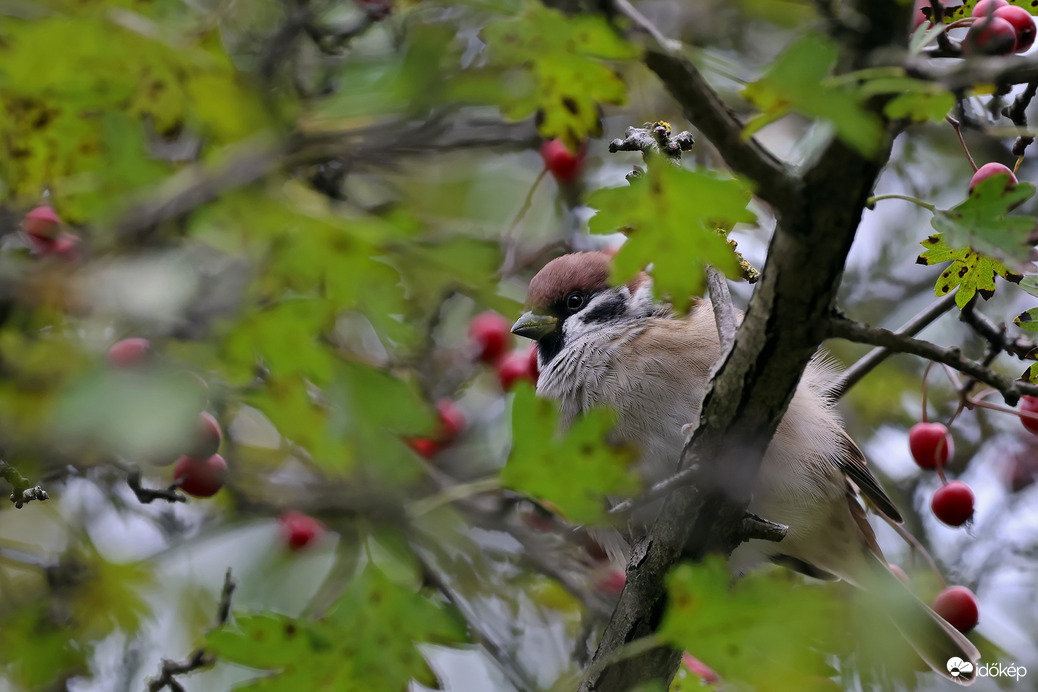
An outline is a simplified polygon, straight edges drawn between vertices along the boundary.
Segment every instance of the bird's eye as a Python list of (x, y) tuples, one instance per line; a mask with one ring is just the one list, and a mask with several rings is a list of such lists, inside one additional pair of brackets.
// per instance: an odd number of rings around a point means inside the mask
[(578, 292), (573, 292), (568, 295), (565, 300), (566, 309), (572, 312), (575, 312), (583, 307), (585, 302), (585, 296)]

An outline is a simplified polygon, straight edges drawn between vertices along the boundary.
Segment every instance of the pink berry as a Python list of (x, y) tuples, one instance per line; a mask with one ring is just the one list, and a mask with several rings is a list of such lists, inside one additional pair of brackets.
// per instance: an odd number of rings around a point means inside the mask
[(920, 467), (926, 469), (932, 469), (945, 464), (952, 454), (953, 450), (953, 443), (947, 429), (943, 424), (921, 422), (914, 425), (909, 432), (909, 443), (912, 456)]
[(1018, 53), (1024, 52), (1032, 46), (1035, 40), (1036, 32), (1035, 22), (1031, 14), (1021, 7), (1006, 5), (995, 10), (994, 16), (1005, 20), (1013, 26), (1016, 36), (1016, 41), (1013, 52)]
[(50, 205), (41, 204), (26, 214), (23, 220), (23, 227), (26, 233), (37, 238), (43, 238), (52, 239), (58, 236), (61, 230), (61, 220)]
[(960, 481), (953, 481), (944, 485), (935, 492), (931, 501), (931, 508), (937, 518), (944, 523), (950, 526), (961, 526), (972, 518), (974, 511), (975, 496), (972, 490), (967, 484)]
[(598, 577), (594, 586), (595, 590), (601, 593), (612, 596), (619, 596), (623, 589), (626, 582), (626, 574), (624, 570), (617, 568), (610, 568)]
[(121, 368), (133, 367), (143, 363), (151, 356), (151, 345), (148, 339), (141, 338), (127, 338), (112, 345), (107, 352), (108, 361), (113, 366)]
[(180, 487), (184, 492), (197, 497), (210, 497), (220, 490), (223, 485), (227, 475), (227, 465), (223, 457), (217, 453), (207, 458), (201, 459), (187, 456), (183, 456), (178, 459), (174, 468), (174, 479), (180, 482)]
[(572, 183), (581, 173), (586, 148), (583, 142), (576, 152), (571, 152), (560, 139), (553, 139), (542, 144), (540, 152), (546, 168), (559, 183), (566, 184)]
[(965, 633), (973, 629), (979, 623), (979, 611), (975, 595), (968, 588), (961, 586), (950, 586), (941, 591), (933, 602), (933, 610), (950, 624), (961, 632)]
[(980, 0), (974, 7), (971, 13), (972, 17), (982, 18), (994, 12), (998, 9), (1004, 7), (1009, 6), (1008, 0)]
[(297, 511), (290, 511), (281, 515), (278, 520), (281, 534), (290, 551), (299, 551), (310, 545), (324, 534), (326, 528), (321, 522), (307, 515)]
[(910, 586), (910, 581), (906, 573), (897, 565), (889, 562), (888, 566), (890, 570), (894, 575), (896, 577), (907, 586)]
[(974, 188), (980, 183), (985, 180), (997, 176), (1006, 176), (1006, 189), (1010, 189), (1019, 182), (1013, 171), (1003, 164), (994, 162), (990, 162), (982, 166), (975, 172), (970, 181), (969, 186), (969, 191), (973, 192)]
[(969, 30), (963, 44), (963, 51), (968, 54), (999, 55), (1006, 55), (1013, 52), (1017, 42), (1017, 34), (1014, 26), (1004, 19), (995, 16), (990, 18), (978, 18)]
[(492, 364), (504, 354), (512, 340), (510, 323), (502, 316), (495, 312), (484, 312), (475, 316), (470, 323), (468, 333), (471, 340), (476, 344), (477, 350), (476, 359), (484, 363)]

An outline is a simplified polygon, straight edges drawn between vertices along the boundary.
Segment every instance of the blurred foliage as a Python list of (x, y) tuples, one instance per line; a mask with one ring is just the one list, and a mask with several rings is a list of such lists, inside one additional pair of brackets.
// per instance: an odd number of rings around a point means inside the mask
[(242, 688), (252, 690), (332, 689), (337, 690), (405, 690), (412, 679), (428, 686), (435, 686), (437, 682), (414, 642), (455, 643), (464, 641), (464, 626), (444, 609), (414, 591), (414, 586), (394, 583), (376, 567), (369, 566), (357, 576), (325, 617), (312, 620), (299, 620), (273, 614), (238, 615), (234, 623), (206, 635), (206, 646), (230, 662), (273, 672)]
[(512, 450), (507, 464), (501, 473), (501, 480), (507, 486), (556, 505), (563, 516), (577, 523), (593, 523), (603, 520), (608, 505), (604, 497), (610, 493), (629, 495), (637, 493), (639, 484), (633, 465), (637, 458), (637, 450), (624, 446), (612, 446), (607, 441), (608, 434), (614, 424), (615, 414), (603, 409), (592, 411), (575, 421), (564, 434), (560, 433), (559, 415), (553, 402), (536, 397), (532, 388), (524, 386), (518, 390), (513, 401)]
[(839, 54), (838, 48), (823, 36), (813, 34), (801, 38), (786, 49), (775, 61), (763, 78), (743, 88), (743, 96), (763, 112), (747, 123), (744, 132), (746, 138), (792, 111), (811, 117), (821, 118), (832, 125), (838, 135), (845, 143), (866, 155), (876, 154), (883, 137), (883, 128), (880, 119), (864, 108), (861, 98), (850, 91), (830, 84), (827, 80)]
[(694, 295), (702, 293), (705, 284), (707, 264), (712, 265), (734, 279), (740, 275), (738, 258), (719, 228), (730, 228), (740, 222), (754, 222), (756, 217), (746, 208), (751, 196), (751, 189), (741, 180), (720, 178), (707, 171), (692, 171), (674, 166), (663, 158), (651, 159), (645, 173), (634, 178), (628, 186), (600, 190), (589, 196), (588, 204), (599, 211), (588, 224), (592, 233), (611, 233), (620, 231), (630, 236), (615, 258), (612, 279), (618, 283), (628, 281), (651, 264), (655, 293), (670, 300), (678, 310), (686, 311)]

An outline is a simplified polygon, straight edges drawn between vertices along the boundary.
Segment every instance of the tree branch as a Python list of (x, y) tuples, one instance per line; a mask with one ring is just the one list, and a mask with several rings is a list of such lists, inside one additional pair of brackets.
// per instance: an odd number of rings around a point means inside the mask
[(179, 483), (173, 484), (164, 489), (154, 489), (142, 487), (142, 471), (137, 465), (127, 465), (127, 484), (142, 504), (148, 504), (156, 500), (164, 500), (170, 502), (186, 502), (187, 497), (178, 492)]
[(929, 342), (893, 332), (882, 328), (860, 323), (841, 316), (829, 318), (827, 325), (830, 336), (837, 338), (884, 347), (892, 351), (917, 355), (932, 361), (945, 364), (999, 390), (1008, 405), (1015, 405), (1022, 394), (1038, 395), (1038, 386), (1025, 383), (1002, 375), (976, 362), (963, 358), (958, 349), (941, 347)]
[[(834, 397), (839, 398), (883, 361), (895, 352), (887, 348), (877, 347), (870, 351), (846, 370), (832, 391)], [(954, 306), (954, 292), (937, 300), (907, 322), (893, 333), (913, 337)]]
[(937, 64), (925, 57), (915, 56), (906, 59), (904, 66), (910, 76), (940, 83), (951, 92), (958, 93), (979, 84), (1013, 85), (1038, 81), (1038, 56), (1014, 56), (1001, 57), (985, 57), (973, 56), (968, 60), (955, 61), (950, 64)]

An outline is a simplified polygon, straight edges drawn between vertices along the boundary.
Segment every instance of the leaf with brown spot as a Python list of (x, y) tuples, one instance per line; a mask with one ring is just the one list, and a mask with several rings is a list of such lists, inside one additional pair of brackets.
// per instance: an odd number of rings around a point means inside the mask
[(961, 310), (978, 292), (985, 299), (991, 298), (996, 288), (995, 277), (1000, 276), (1007, 281), (1019, 283), (1023, 276), (1012, 271), (999, 260), (979, 253), (969, 247), (954, 248), (948, 245), (941, 233), (929, 237), (920, 244), (927, 248), (917, 259), (917, 263), (931, 266), (951, 261), (951, 265), (942, 272), (935, 286), (936, 295), (943, 296), (958, 288), (955, 301)]

